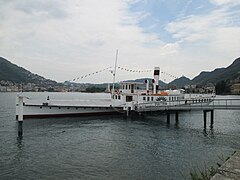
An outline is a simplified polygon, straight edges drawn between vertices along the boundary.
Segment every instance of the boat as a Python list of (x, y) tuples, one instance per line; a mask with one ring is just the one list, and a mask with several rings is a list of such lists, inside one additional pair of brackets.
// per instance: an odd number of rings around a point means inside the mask
[(142, 112), (146, 110), (151, 111), (159, 110), (163, 110), (173, 106), (196, 105), (210, 104), (214, 100), (215, 96), (214, 92), (206, 94), (189, 94), (185, 93), (183, 89), (171, 90), (159, 90), (159, 82), (160, 68), (155, 66), (153, 73), (154, 76), (151, 83), (147, 79), (144, 83), (134, 82), (121, 82), (118, 89), (114, 88), (110, 91), (111, 95), (106, 99), (97, 99), (75, 100), (55, 100), (48, 97), (44, 100), (37, 101), (26, 97), (19, 93), (16, 108), (16, 118), (21, 120), (28, 118), (47, 118), (52, 117), (87, 116), (92, 116), (116, 114), (124, 114), (129, 115), (130, 112)]

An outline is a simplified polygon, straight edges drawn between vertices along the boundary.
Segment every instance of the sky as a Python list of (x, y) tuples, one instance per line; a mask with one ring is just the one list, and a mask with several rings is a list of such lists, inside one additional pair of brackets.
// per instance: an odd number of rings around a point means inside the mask
[(116, 50), (118, 50), (117, 65), (122, 68), (117, 68), (116, 81), (146, 77), (152, 77), (152, 72), (145, 70), (151, 70), (155, 67), (160, 67), (162, 72), (160, 79), (166, 82), (172, 81), (176, 77), (186, 76), (191, 79), (198, 75), (201, 71), (210, 71), (220, 67), (228, 67), (240, 54), (240, 0), (234, 0), (33, 0), (0, 0), (0, 56), (30, 71), (46, 78), (62, 82), (79, 78), (76, 82), (82, 83), (89, 82), (94, 83), (111, 82), (113, 78), (110, 69), (100, 72), (99, 71), (114, 65), (116, 57)]

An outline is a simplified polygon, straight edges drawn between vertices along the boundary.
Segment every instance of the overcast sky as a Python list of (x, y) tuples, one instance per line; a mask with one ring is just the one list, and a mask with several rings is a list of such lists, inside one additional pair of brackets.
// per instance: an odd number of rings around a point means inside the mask
[[(240, 0), (235, 0), (0, 0), (0, 55), (14, 63), (42, 76), (61, 82), (83, 76), (114, 65), (116, 49), (119, 49), (118, 66), (134, 70), (144, 70), (159, 66), (162, 71), (178, 77), (184, 75), (190, 78), (194, 77), (202, 71), (210, 71), (218, 67), (225, 67), (232, 63), (234, 59), (240, 56)], [(152, 76), (152, 72), (129, 72), (118, 69), (116, 81)], [(112, 76), (108, 70), (96, 75), (91, 75), (77, 82), (112, 82)], [(172, 77), (162, 74), (161, 80), (172, 81)]]

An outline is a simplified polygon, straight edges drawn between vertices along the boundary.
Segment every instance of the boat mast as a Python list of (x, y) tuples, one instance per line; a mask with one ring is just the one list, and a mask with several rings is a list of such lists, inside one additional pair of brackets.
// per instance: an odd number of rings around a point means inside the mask
[(112, 93), (114, 93), (114, 88), (116, 73), (117, 62), (118, 54), (118, 48), (116, 51), (116, 56), (114, 69), (113, 76), (113, 84)]

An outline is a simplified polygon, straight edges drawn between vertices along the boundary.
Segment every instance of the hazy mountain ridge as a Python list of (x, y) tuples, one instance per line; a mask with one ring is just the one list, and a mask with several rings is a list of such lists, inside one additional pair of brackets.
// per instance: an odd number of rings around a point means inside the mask
[[(148, 80), (151, 85), (152, 82), (152, 78), (142, 78), (138, 79), (132, 80), (127, 80), (123, 82), (134, 82), (145, 83), (145, 80)], [(167, 84), (160, 80), (159, 81), (159, 85), (163, 87), (165, 87)]]
[(4, 58), (0, 57), (0, 80), (7, 81), (9, 81), (13, 83), (27, 83), (42, 84), (40, 85), (47, 84), (57, 84), (57, 82), (43, 77), (36, 74), (34, 74), (27, 70), (12, 63)]
[(209, 84), (209, 83), (216, 84), (222, 81), (233, 81), (240, 76), (240, 57), (236, 59), (235, 59), (233, 63), (227, 67), (225, 68), (217, 68), (214, 70), (209, 72), (205, 71), (201, 72), (198, 76), (194, 77), (192, 80), (188, 81), (188, 80), (182, 77), (174, 80), (168, 84), (179, 86), (177, 87), (182, 87), (185, 85), (204, 85), (202, 86)]
[[(223, 81), (232, 81), (240, 77), (240, 58), (236, 58), (232, 64), (225, 68), (216, 68), (215, 70), (208, 72), (204, 71), (202, 72), (197, 76), (191, 80), (187, 77), (183, 76), (174, 80), (168, 84), (164, 83), (163, 81), (159, 80), (159, 85), (163, 87), (168, 86), (166, 85), (173, 86), (178, 86), (176, 87), (181, 88), (187, 85), (206, 85), (210, 83), (215, 84), (215, 86), (218, 82)], [(13, 83), (33, 83), (45, 86), (55, 84), (60, 84), (55, 81), (47, 79), (43, 77), (36, 74), (34, 74), (29, 71), (10, 62), (4, 58), (0, 57), (0, 81), (9, 81)], [(142, 79), (131, 80), (127, 80), (127, 82), (134, 82), (132, 81), (144, 83), (146, 79), (147, 81), (148, 79), (151, 84), (152, 79), (150, 78), (140, 78)]]
[(191, 82), (192, 81), (188, 78), (184, 76), (181, 77), (176, 79), (170, 82), (169, 85), (174, 85), (180, 88), (185, 86), (186, 85), (190, 84)]

